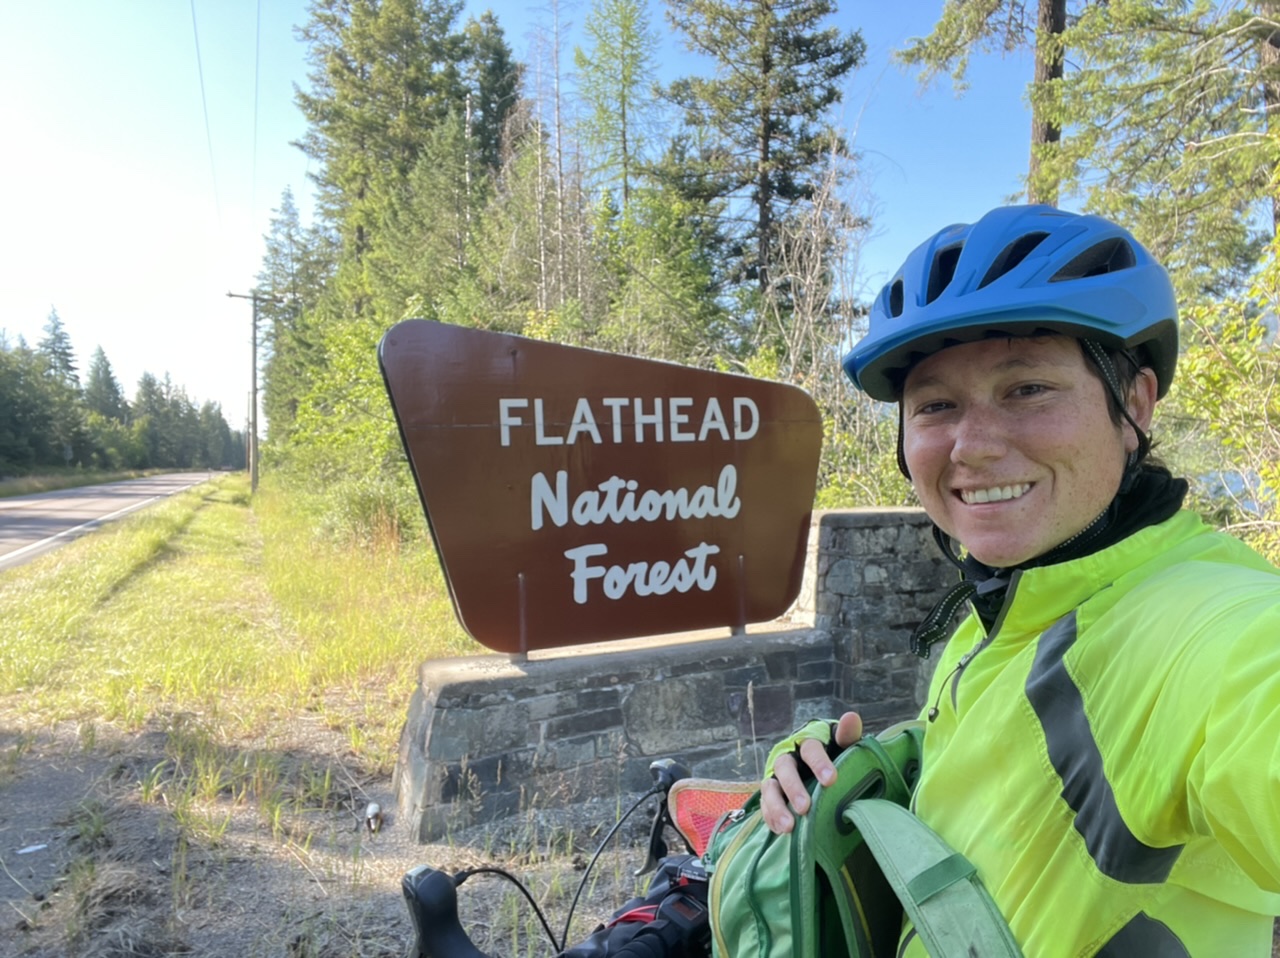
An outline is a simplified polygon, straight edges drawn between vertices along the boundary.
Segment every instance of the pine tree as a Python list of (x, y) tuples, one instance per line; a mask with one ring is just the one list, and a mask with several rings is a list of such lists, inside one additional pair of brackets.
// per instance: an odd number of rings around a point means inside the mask
[(832, 150), (843, 153), (845, 146), (828, 122), (828, 111), (841, 101), (844, 79), (863, 59), (865, 44), (859, 34), (821, 25), (836, 11), (834, 0), (668, 0), (668, 17), (690, 50), (710, 57), (716, 66), (713, 78), (693, 77), (678, 80), (669, 87), (668, 96), (683, 110), (686, 129), (708, 131), (711, 137), (700, 174), (723, 182), (724, 194), (745, 205), (747, 224), (738, 237), (741, 245), (740, 277), (754, 283), (762, 300), (769, 295), (778, 223), (812, 196), (821, 177), (824, 156)]
[[(1034, 11), (1022, 0), (948, 0), (932, 33), (899, 53), (904, 62), (920, 67), (924, 80), (946, 69), (962, 90), (970, 56), (975, 52), (1036, 47), (1038, 72), (1029, 87), (1035, 128), (1061, 129), (1061, 142), (1048, 143), (1033, 135), (1028, 196), (1055, 203), (1060, 192), (1130, 227), (1173, 272), (1182, 294), (1215, 297), (1242, 284), (1276, 225), (1277, 200), (1268, 183), (1280, 159), (1280, 142), (1270, 118), (1280, 110), (1280, 20), (1274, 0), (1221, 4), (1186, 0), (1039, 0)], [(1071, 68), (1054, 76), (1041, 72), (1042, 62), (1069, 56)]]
[(552, 196), (547, 177), (548, 161), (544, 142), (530, 126), (515, 143), (494, 185), (492, 196), (471, 228), (465, 254), (467, 268), (459, 273), (457, 282), (440, 291), (438, 317), (448, 322), (519, 333), (532, 321), (545, 324), (551, 312), (555, 257), (554, 234), (543, 226), (552, 216)]
[(79, 382), (74, 354), (70, 338), (56, 309), (52, 309), (43, 328), (45, 335), (38, 343), (37, 350), (46, 360), (48, 372), (59, 381), (75, 389), (79, 389)]
[[(1066, 0), (1035, 0), (1034, 5), (1023, 0), (983, 0), (977, 3), (966, 0), (947, 0), (940, 16), (929, 36), (916, 39), (897, 54), (902, 63), (920, 68), (923, 82), (946, 70), (959, 91), (965, 89), (969, 61), (973, 52), (1010, 52), (1022, 48), (1034, 49), (1035, 61), (1033, 88), (1040, 91), (1062, 79), (1064, 64), (1063, 36), (1068, 13)], [(1043, 103), (1043, 93), (1033, 95), (1033, 111), (1027, 193), (1029, 202), (1058, 204), (1058, 175), (1041, 169), (1053, 157), (1061, 138), (1061, 123)], [(1081, 0), (1076, 9), (1087, 6), (1093, 0)]]
[(523, 68), (514, 58), (503, 31), (491, 11), (486, 11), (478, 18), (469, 19), (464, 29), (464, 59), (461, 69), (467, 96), (465, 114), (468, 137), (473, 144), (476, 169), (469, 169), (466, 174), (468, 186), (479, 176), (492, 176), (500, 167), (507, 123), (518, 103)]
[(265, 357), (263, 369), (263, 409), (267, 422), (267, 442), (285, 441), (292, 430), (300, 399), (307, 389), (311, 367), (319, 360), (319, 331), (315, 329), (315, 313), (325, 287), (334, 272), (337, 258), (337, 239), (320, 227), (304, 228), (290, 189), (285, 189), (265, 240), (266, 249), (255, 292), (262, 296), (259, 307)]
[(1047, 101), (1068, 127), (1058, 168), (1065, 187), (1084, 197), (1088, 208), (1126, 223), (1174, 273), (1184, 297), (1215, 299), (1243, 287), (1276, 230), (1274, 172), (1280, 162), (1280, 133), (1272, 117), (1280, 108), (1274, 87), (1280, 73), (1273, 59), (1280, 27), (1274, 3), (1254, 2), (1223, 6), (1183, 0), (1116, 0), (1090, 5), (1063, 35), (1076, 67)]
[[(359, 287), (359, 266), (378, 227), (389, 188), (400, 184), (418, 161), (425, 133), (466, 97), (458, 72), (464, 40), (452, 30), (463, 0), (314, 0), (308, 24), (299, 32), (309, 47), (311, 92), (298, 91), (295, 98), (310, 127), (298, 145), (318, 164), (319, 203), (323, 214), (341, 233), (344, 263), (356, 264), (347, 277)], [(356, 309), (360, 308), (358, 287), (354, 293)]]
[(45, 398), (47, 379), (42, 370), (43, 362), (20, 340), (12, 348), (0, 349), (0, 473), (24, 472), (37, 465), (54, 462), (48, 442), (52, 433), (51, 410)]
[(294, 354), (300, 366), (274, 379), (271, 410), (281, 427), (272, 426), (309, 465), (330, 475), (363, 474), (401, 456), (376, 361), (376, 344), (393, 318), (384, 314), (388, 299), (377, 285), (381, 239), (397, 196), (421, 158), (429, 134), (451, 114), (464, 111), (467, 92), (462, 73), (468, 42), (454, 27), (463, 6), (462, 0), (313, 0), (310, 20), (301, 33), (309, 48), (311, 89), (296, 96), (310, 127), (299, 145), (317, 162), (318, 212), (322, 234), (336, 237), (338, 252), (335, 268), (312, 306), (299, 312), (292, 334), (306, 348)]
[(199, 409), (198, 418), (198, 445), (193, 460), (193, 465), (209, 468), (228, 467), (239, 465), (235, 456), (235, 447), (230, 429), (222, 414), (220, 405), (207, 400)]
[(123, 423), (127, 421), (128, 409), (123, 392), (102, 347), (98, 346), (92, 357), (83, 396), (84, 402), (88, 409), (108, 419)]
[(613, 210), (608, 202), (602, 203), (596, 229), (607, 251), (605, 262), (615, 276), (608, 316), (592, 345), (612, 351), (710, 367), (732, 354), (736, 330), (714, 294), (715, 264), (695, 231), (699, 213), (694, 201), (662, 188), (641, 187), (633, 191), (631, 203), (621, 211)]
[(488, 176), (469, 180), (473, 141), (467, 139), (463, 117), (452, 115), (428, 134), (423, 156), (391, 203), (384, 232), (371, 266), (382, 311), (391, 321), (410, 317), (438, 318), (440, 302), (460, 281), (469, 264), (471, 234), (490, 191)]
[(631, 190), (647, 148), (645, 135), (654, 118), (653, 88), (659, 39), (651, 27), (644, 0), (595, 0), (583, 28), (592, 45), (587, 49), (575, 48), (574, 60), (578, 73), (578, 91), (588, 107), (583, 129), (583, 140), (592, 158), (589, 172), (599, 177), (602, 185), (619, 188), (623, 210), (630, 202)]
[(163, 387), (153, 374), (145, 371), (140, 378), (131, 406), (133, 414), (132, 427), (135, 439), (141, 445), (142, 461), (138, 465), (157, 467), (164, 465), (163, 456), (166, 444), (164, 436), (168, 418), (167, 398)]
[(52, 454), (45, 453), (40, 460), (46, 465), (69, 465), (73, 462), (83, 462), (88, 454), (88, 437), (85, 421), (85, 410), (81, 402), (80, 387), (71, 340), (57, 312), (53, 308), (43, 328), (45, 335), (37, 345), (36, 355), (43, 371), (43, 384), (41, 400), (49, 414), (48, 443), (52, 448)]

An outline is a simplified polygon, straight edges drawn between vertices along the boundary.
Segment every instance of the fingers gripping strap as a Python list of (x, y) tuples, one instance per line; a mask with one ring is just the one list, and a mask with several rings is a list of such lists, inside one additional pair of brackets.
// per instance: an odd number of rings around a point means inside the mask
[(836, 723), (823, 719), (813, 719), (774, 746), (768, 755), (763, 777), (767, 779), (773, 775), (776, 760), (781, 756), (797, 752), (802, 742), (812, 739), (820, 741), (828, 750), (834, 738)]
[(875, 756), (885, 780), (885, 791), (882, 797), (904, 805), (910, 801), (911, 788), (904, 779), (899, 763), (894, 760), (876, 736), (865, 736), (857, 743), (859, 748), (869, 751)]
[(978, 879), (974, 867), (910, 812), (897, 804), (878, 799), (866, 799), (853, 802), (844, 810), (845, 819), (857, 827), (932, 958), (977, 955), (987, 958), (1021, 958), (1021, 951), (990, 896)]

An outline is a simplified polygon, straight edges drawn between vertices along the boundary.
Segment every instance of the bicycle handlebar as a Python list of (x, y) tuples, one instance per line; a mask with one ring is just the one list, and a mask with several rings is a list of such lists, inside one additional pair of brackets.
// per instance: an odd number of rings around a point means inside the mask
[(613, 958), (670, 958), (672, 953), (665, 939), (658, 934), (648, 934), (646, 930), (622, 947)]
[(706, 906), (696, 898), (677, 891), (666, 897), (659, 906), (657, 918), (642, 928), (636, 936), (619, 950), (613, 958), (691, 958), (695, 956), (710, 955), (710, 927), (708, 923)]
[[(421, 864), (402, 877), (402, 888), (416, 936), (413, 958), (493, 958), (478, 949), (462, 927), (458, 915), (457, 887), (468, 873), (456, 877)], [(661, 900), (655, 917), (618, 951), (611, 953), (613, 958), (681, 958), (709, 953), (709, 935), (704, 902), (676, 890)], [(663, 800), (655, 816), (649, 839), (647, 863), (636, 875), (655, 870), (668, 851), (661, 832), (667, 819), (666, 796), (673, 782), (689, 776), (688, 769), (670, 758), (651, 763), (650, 772), (655, 780), (655, 788), (645, 795), (661, 794)], [(544, 920), (548, 935), (554, 937)]]
[[(417, 939), (414, 958), (492, 958), (475, 946), (461, 926), (458, 915), (456, 885), (450, 875), (423, 865), (414, 868), (403, 876), (402, 887)], [(649, 924), (614, 954), (613, 958), (668, 958), (685, 953), (681, 946), (685, 942), (682, 925), (698, 919), (698, 910), (705, 908), (700, 903), (677, 894), (663, 903), (659, 918)]]
[(476, 947), (462, 928), (458, 917), (456, 888), (453, 877), (424, 865), (415, 867), (403, 876), (402, 888), (414, 927), (417, 941), (415, 958), (491, 958)]

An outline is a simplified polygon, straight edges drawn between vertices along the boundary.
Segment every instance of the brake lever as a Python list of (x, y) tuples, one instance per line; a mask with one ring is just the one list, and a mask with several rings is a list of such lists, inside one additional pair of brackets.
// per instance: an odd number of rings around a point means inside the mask
[(677, 781), (690, 777), (691, 773), (687, 767), (671, 758), (657, 759), (649, 765), (649, 771), (655, 782), (655, 786), (661, 788), (661, 798), (652, 820), (648, 844), (647, 857), (642, 867), (634, 872), (634, 876), (639, 877), (655, 870), (669, 851), (664, 838), (665, 827), (669, 824), (673, 824), (670, 819), (667, 797), (671, 786)]

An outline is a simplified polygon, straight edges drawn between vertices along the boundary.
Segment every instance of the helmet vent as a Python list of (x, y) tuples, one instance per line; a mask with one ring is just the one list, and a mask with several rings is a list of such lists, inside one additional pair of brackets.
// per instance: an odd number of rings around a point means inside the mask
[(1052, 277), (1050, 282), (1055, 282), (1079, 279), (1111, 273), (1136, 266), (1136, 254), (1126, 238), (1116, 237), (1096, 244), (1075, 257)]
[(900, 277), (891, 284), (889, 291), (889, 314), (893, 317), (898, 317), (902, 315), (904, 304), (904, 286), (903, 281)]
[(941, 250), (936, 253), (929, 276), (926, 300), (926, 305), (933, 302), (949, 285), (954, 277), (956, 266), (962, 250), (963, 246), (959, 244)]
[(1043, 231), (1038, 231), (1025, 234), (1007, 245), (993, 261), (978, 287), (980, 289), (1015, 269), (1049, 234)]

